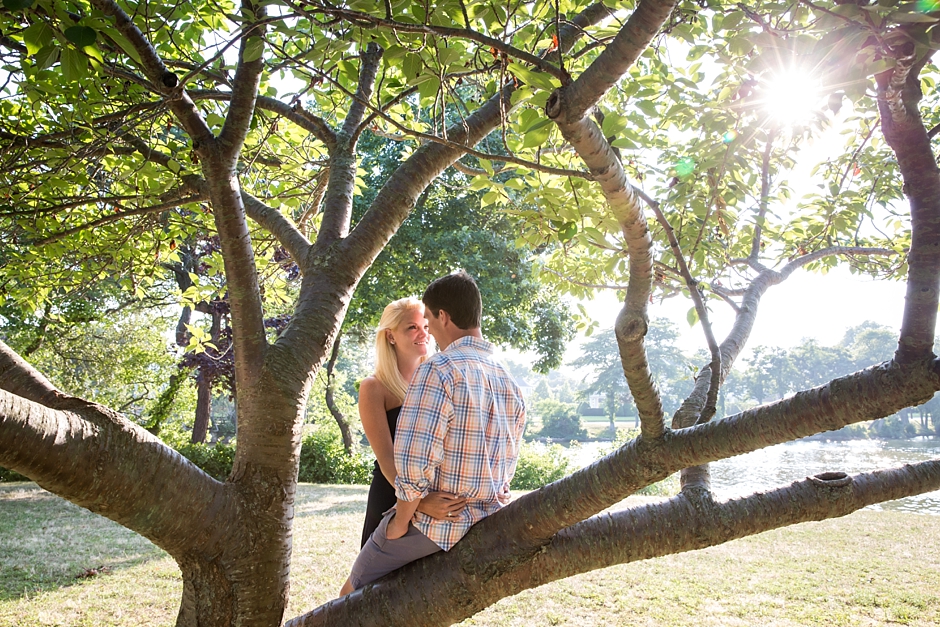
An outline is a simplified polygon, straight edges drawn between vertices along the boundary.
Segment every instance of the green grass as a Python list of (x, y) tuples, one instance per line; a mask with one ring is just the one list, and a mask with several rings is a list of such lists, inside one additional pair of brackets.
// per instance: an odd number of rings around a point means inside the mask
[[(592, 572), (524, 592), (504, 600), (461, 624), (467, 626), (561, 625), (590, 627), (605, 625), (710, 627), (715, 626), (932, 626), (940, 624), (940, 517), (888, 512), (862, 511), (841, 519), (794, 526), (712, 548)], [(174, 623), (181, 586), (177, 566), (159, 550), (135, 534), (49, 494), (30, 483), (0, 484), (0, 627), (67, 626), (168, 626)], [(289, 617), (307, 611), (335, 596), (356, 553), (367, 487), (361, 486), (325, 486), (305, 484), (298, 490)]]

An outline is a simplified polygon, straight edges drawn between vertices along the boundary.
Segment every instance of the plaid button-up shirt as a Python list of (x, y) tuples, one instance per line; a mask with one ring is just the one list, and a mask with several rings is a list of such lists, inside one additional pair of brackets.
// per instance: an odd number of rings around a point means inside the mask
[(412, 521), (416, 528), (446, 551), (465, 535), (472, 525), (498, 510), (509, 501), (509, 484), (515, 470), (526, 419), (524, 401), (520, 389), (502, 365), (493, 358), (493, 344), (468, 335), (457, 340), (419, 366), (411, 381), (398, 419), (394, 444), (397, 478), (395, 484), (397, 497), (407, 502), (423, 497), (430, 491), (448, 492), (468, 499), (467, 506), (454, 519), (436, 520), (418, 511)]

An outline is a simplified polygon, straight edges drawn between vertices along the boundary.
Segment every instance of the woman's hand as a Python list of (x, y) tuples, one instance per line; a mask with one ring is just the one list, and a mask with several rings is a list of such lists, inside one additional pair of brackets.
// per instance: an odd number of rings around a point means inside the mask
[(419, 511), (436, 519), (440, 519), (444, 520), (456, 517), (466, 506), (466, 499), (455, 495), (443, 492), (429, 492), (420, 502), (418, 506)]

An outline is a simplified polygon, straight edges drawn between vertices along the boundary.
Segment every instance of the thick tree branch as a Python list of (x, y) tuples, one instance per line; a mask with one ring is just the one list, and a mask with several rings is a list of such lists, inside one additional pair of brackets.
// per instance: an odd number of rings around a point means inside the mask
[(66, 398), (46, 377), (36, 370), (7, 345), (0, 340), (0, 388), (32, 402), (46, 405), (53, 408), (57, 407), (56, 403)]
[(594, 108), (601, 97), (615, 85), (629, 69), (659, 31), (677, 4), (677, 0), (641, 0), (625, 25), (598, 57), (573, 83), (561, 89), (564, 93), (564, 115), (569, 123), (577, 122)]
[(233, 172), (250, 127), (264, 65), (263, 54), (265, 27), (263, 23), (256, 20), (264, 20), (266, 13), (266, 5), (253, 3), (249, 0), (242, 0), (242, 14), (248, 19), (255, 20), (240, 41), (239, 58), (232, 86), (232, 100), (218, 139), (218, 150), (220, 158)]
[(352, 100), (344, 122), (342, 132), (355, 144), (356, 136), (372, 96), (383, 51), (376, 43), (369, 43), (365, 51), (360, 55), (361, 59), (360, 73), (356, 93)]
[(917, 69), (926, 59), (916, 62), (912, 55), (900, 58), (894, 69), (877, 76), (878, 90), (878, 101), (884, 137), (896, 155), (904, 184), (903, 188), (910, 204), (912, 234), (905, 305), (896, 359), (903, 363), (917, 361), (932, 354), (940, 293), (940, 175), (927, 132), (917, 108), (921, 95)]
[(619, 33), (589, 69), (573, 83), (554, 92), (546, 104), (546, 114), (556, 122), (563, 136), (582, 158), (601, 187), (614, 216), (620, 224), (630, 257), (629, 264), (630, 279), (624, 306), (617, 318), (615, 329), (625, 374), (636, 404), (644, 438), (653, 439), (661, 436), (665, 428), (661, 398), (650, 371), (643, 340), (648, 330), (647, 306), (652, 286), (652, 244), (637, 193), (627, 179), (621, 163), (598, 127), (586, 114), (611, 87), (624, 75), (660, 29), (676, 4), (673, 0), (642, 0)]
[(72, 397), (60, 396), (56, 403), (61, 409), (54, 409), (0, 389), (0, 465), (13, 469), (33, 479), (43, 488), (140, 533), (177, 558), (192, 550), (212, 550), (203, 544), (209, 537), (214, 517), (206, 512), (218, 511), (224, 496), (223, 486), (145, 430), (106, 408)]
[(548, 102), (548, 115), (555, 120), (565, 138), (582, 158), (601, 187), (610, 208), (620, 225), (629, 255), (629, 281), (624, 306), (617, 318), (615, 329), (625, 374), (636, 404), (645, 437), (654, 439), (662, 434), (664, 428), (662, 402), (651, 373), (643, 341), (648, 329), (647, 305), (651, 294), (653, 273), (652, 243), (637, 193), (627, 180), (622, 165), (599, 129), (590, 118), (583, 118), (570, 124), (555, 100), (559, 92), (555, 92)]
[(559, 532), (545, 548), (530, 561), (493, 582), (503, 596), (594, 569), (713, 546), (766, 531), (808, 521), (817, 521), (844, 516), (869, 505), (940, 489), (940, 461), (929, 461), (918, 464), (852, 476), (839, 472), (828, 472), (778, 489), (724, 502), (715, 502), (706, 494), (682, 494), (666, 502), (597, 516)]
[(349, 233), (358, 160), (356, 156), (356, 132), (371, 98), (382, 54), (381, 48), (376, 43), (369, 43), (365, 50), (360, 52), (360, 68), (357, 92), (349, 95), (351, 102), (342, 130), (337, 134), (337, 141), (330, 153), (329, 178), (322, 204), (322, 217), (320, 229), (316, 241), (316, 246), (326, 248), (345, 237)]
[(93, 6), (115, 21), (115, 25), (121, 33), (131, 43), (141, 60), (143, 71), (154, 86), (167, 97), (169, 106), (191, 137), (204, 146), (214, 146), (215, 138), (192, 101), (184, 91), (176, 89), (178, 78), (168, 70), (153, 47), (133, 22), (132, 18), (113, 0), (90, 0)]

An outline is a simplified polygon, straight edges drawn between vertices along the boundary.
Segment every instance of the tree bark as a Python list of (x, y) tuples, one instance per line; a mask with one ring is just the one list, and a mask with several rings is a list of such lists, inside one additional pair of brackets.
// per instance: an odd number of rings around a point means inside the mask
[(657, 438), (663, 434), (665, 425), (661, 397), (653, 379), (645, 351), (644, 339), (648, 329), (647, 305), (652, 290), (652, 242), (637, 192), (628, 181), (619, 158), (587, 113), (630, 67), (658, 32), (674, 8), (675, 0), (642, 0), (614, 40), (584, 74), (571, 84), (555, 91), (546, 103), (546, 113), (589, 168), (602, 190), (614, 216), (620, 224), (629, 255), (629, 281), (624, 306), (616, 321), (615, 328), (625, 375), (636, 405), (644, 438)]

